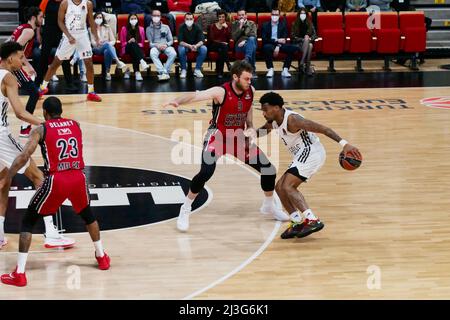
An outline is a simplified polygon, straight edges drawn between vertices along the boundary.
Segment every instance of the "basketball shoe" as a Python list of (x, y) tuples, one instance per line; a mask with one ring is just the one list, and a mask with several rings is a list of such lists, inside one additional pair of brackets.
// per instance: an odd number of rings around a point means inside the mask
[(38, 92), (39, 94), (39, 98), (41, 98), (49, 92), (49, 89), (48, 88), (44, 88), (44, 89), (39, 88)]
[(44, 234), (45, 240), (44, 247), (48, 249), (67, 249), (72, 248), (75, 244), (75, 240), (71, 238), (66, 237), (59, 233), (55, 226), (54, 229)]
[(110, 258), (105, 251), (103, 257), (97, 257), (95, 254), (96, 261), (97, 259), (99, 269), (102, 270), (108, 270), (110, 267)]
[(21, 287), (23, 287), (27, 285), (27, 281), (26, 274), (24, 273), (17, 273), (17, 266), (16, 269), (12, 272), (8, 274), (3, 274), (1, 277), (1, 282), (5, 284), (10, 285)]
[(297, 238), (302, 238), (307, 236), (315, 232), (317, 232), (324, 228), (324, 224), (318, 219), (314, 220), (305, 219), (302, 223), (292, 221), (287, 229), (282, 233), (281, 237), (282, 239)]
[(90, 92), (89, 94), (88, 92), (87, 99), (88, 101), (99, 102), (103, 101), (102, 100), (101, 97), (94, 92)]
[(271, 214), (274, 219), (280, 221), (289, 221), (290, 219), (289, 215), (282, 210), (281, 205), (282, 204), (277, 201), (277, 197), (274, 196), (274, 200), (272, 201), (267, 201), (266, 199), (264, 200), (262, 205), (260, 208), (260, 212), (265, 215), (267, 215)]
[(179, 216), (178, 217), (177, 222), (177, 226), (178, 230), (184, 232), (188, 230), (189, 228), (189, 218), (191, 211), (191, 207), (185, 207), (183, 204), (180, 208)]

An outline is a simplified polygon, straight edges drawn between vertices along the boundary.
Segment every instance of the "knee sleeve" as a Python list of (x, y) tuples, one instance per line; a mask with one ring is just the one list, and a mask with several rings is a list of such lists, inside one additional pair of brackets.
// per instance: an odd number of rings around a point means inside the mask
[(32, 233), (32, 231), (38, 219), (41, 217), (35, 209), (28, 208), (22, 220), (21, 232)]
[(79, 215), (84, 221), (86, 225), (89, 225), (97, 221), (91, 210), (90, 206), (88, 205), (87, 207), (82, 210), (79, 214)]

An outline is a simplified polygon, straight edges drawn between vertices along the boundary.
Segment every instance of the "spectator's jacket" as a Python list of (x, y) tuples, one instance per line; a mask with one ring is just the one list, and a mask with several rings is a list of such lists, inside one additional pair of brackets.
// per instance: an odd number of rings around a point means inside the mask
[[(263, 24), (261, 29), (261, 33), (263, 44), (263, 45), (268, 44), (272, 44), (276, 45), (277, 44), (276, 40), (272, 39), (272, 21), (268, 21)], [(286, 39), (290, 36), (288, 36), (288, 32), (287, 25), (284, 19), (280, 19), (278, 23), (277, 38), (277, 39), (281, 39), (282, 38)]]
[[(125, 49), (128, 42), (127, 39), (127, 30), (126, 26), (123, 26), (121, 30), (119, 38), (121, 43), (121, 55), (124, 55), (125, 53)], [(144, 28), (140, 26), (139, 25), (140, 42), (138, 42), (139, 47), (143, 49), (144, 48), (145, 36)]]

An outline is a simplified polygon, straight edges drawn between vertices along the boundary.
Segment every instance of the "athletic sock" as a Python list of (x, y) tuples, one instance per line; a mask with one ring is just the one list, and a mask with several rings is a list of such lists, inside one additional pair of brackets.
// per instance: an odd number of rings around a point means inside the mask
[(298, 223), (300, 223), (302, 220), (302, 218), (299, 211), (295, 211), (290, 214), (291, 221)]
[(40, 84), (40, 89), (43, 90), (47, 88), (49, 82), (44, 80), (43, 81), (41, 85)]
[(88, 93), (90, 93), (95, 92), (94, 87), (94, 85), (92, 84), (88, 84)]
[(25, 271), (26, 262), (27, 262), (28, 253), (23, 253), (19, 252), (18, 254), (17, 265), (17, 273), (24, 273)]
[(311, 209), (308, 209), (303, 212), (304, 217), (309, 220), (318, 220), (318, 217), (315, 216)]
[(95, 247), (95, 251), (96, 253), (95, 252), (96, 257), (100, 257), (99, 258), (104, 256), (104, 252), (101, 240), (100, 240), (93, 242)]

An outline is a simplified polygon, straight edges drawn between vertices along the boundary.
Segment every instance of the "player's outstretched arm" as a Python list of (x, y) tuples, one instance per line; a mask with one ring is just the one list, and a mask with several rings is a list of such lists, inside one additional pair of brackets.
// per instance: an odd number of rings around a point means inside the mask
[(6, 91), (7, 96), (13, 109), (15, 114), (19, 119), (34, 125), (38, 125), (42, 123), (42, 121), (28, 112), (25, 108), (20, 100), (18, 93), (18, 88), (17, 79), (11, 74), (7, 74), (4, 78), (3, 82), (5, 83)]
[(42, 125), (34, 129), (33, 129), (27, 142), (22, 152), (16, 157), (8, 171), (8, 176), (11, 180), (17, 173), (27, 162), (36, 149), (39, 142), (43, 136), (44, 130)]
[(305, 119), (298, 115), (291, 115), (288, 119), (288, 127), (290, 132), (296, 132), (303, 129), (304, 130), (311, 132), (323, 134), (342, 145), (345, 155), (349, 153), (353, 156), (358, 159), (362, 159), (360, 151), (355, 147), (351, 145), (345, 140), (340, 137), (334, 130), (330, 128), (313, 121)]
[(270, 133), (273, 128), (272, 124), (268, 122), (267, 122), (257, 130), (257, 137), (262, 137)]
[(217, 86), (209, 89), (192, 93), (183, 94), (183, 96), (174, 99), (163, 105), (163, 107), (173, 106), (174, 107), (178, 107), (185, 104), (192, 102), (202, 101), (207, 100), (213, 100), (217, 103), (222, 103), (225, 93), (225, 89), (221, 87)]

